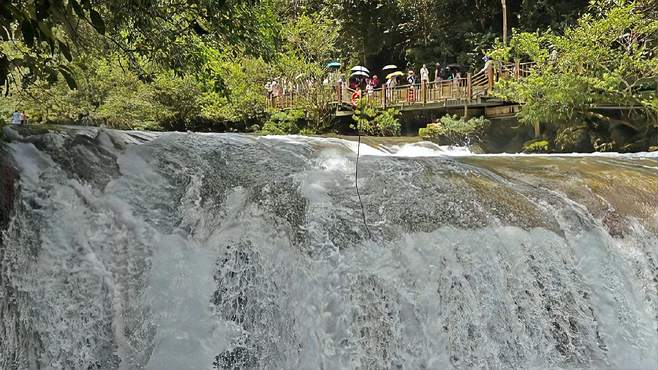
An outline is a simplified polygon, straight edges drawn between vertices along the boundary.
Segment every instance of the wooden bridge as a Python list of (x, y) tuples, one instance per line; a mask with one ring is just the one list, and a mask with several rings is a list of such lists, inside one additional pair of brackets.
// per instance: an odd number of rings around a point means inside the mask
[[(362, 92), (363, 98), (369, 99), (381, 108), (396, 108), (402, 111), (431, 110), (435, 109), (462, 108), (467, 112), (469, 108), (480, 109), (485, 109), (502, 115), (515, 113), (515, 109), (504, 109), (506, 107), (518, 106), (518, 103), (506, 102), (492, 96), (493, 88), (498, 81), (508, 79), (519, 79), (529, 76), (534, 67), (534, 63), (516, 63), (493, 66), (474, 74), (467, 73), (465, 77), (449, 80), (411, 85), (402, 85), (391, 88), (385, 87), (374, 89), (371, 93)], [(335, 99), (331, 102), (336, 108), (336, 116), (352, 115), (357, 95), (355, 90), (349, 88), (342, 82), (333, 87)], [(291, 91), (269, 99), (270, 108), (285, 110), (299, 106), (299, 100), (303, 98), (304, 92)], [(494, 109), (498, 107), (503, 109)]]

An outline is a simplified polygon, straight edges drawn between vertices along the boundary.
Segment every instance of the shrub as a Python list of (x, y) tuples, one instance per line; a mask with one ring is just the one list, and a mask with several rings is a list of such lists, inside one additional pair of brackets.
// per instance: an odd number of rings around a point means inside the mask
[(278, 112), (273, 114), (267, 122), (263, 126), (261, 133), (272, 135), (279, 135), (296, 134), (300, 133), (300, 127), (303, 126), (305, 118), (305, 112), (301, 110), (293, 109), (291, 110)]
[(360, 99), (354, 112), (353, 118), (356, 124), (350, 126), (365, 134), (375, 136), (395, 136), (400, 134), (400, 123), (398, 119), (400, 113), (397, 109), (391, 108), (384, 110), (379, 109), (374, 101), (369, 99)]
[(454, 115), (444, 115), (438, 122), (428, 124), (426, 128), (419, 130), (419, 135), (425, 139), (432, 140), (437, 140), (442, 143), (456, 145), (470, 145), (479, 142), (484, 132), (491, 122), (483, 117), (472, 118), (467, 121)]
[(550, 148), (549, 142), (545, 139), (538, 139), (532, 140), (527, 142), (523, 144), (522, 151), (525, 153), (545, 153), (549, 152), (549, 146)]

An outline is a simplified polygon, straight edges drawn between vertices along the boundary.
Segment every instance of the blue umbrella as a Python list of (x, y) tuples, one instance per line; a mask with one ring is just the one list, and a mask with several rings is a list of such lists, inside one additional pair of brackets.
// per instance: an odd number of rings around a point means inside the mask
[(342, 63), (334, 61), (329, 63), (326, 66), (326, 68), (338, 68), (342, 65), (340, 64)]

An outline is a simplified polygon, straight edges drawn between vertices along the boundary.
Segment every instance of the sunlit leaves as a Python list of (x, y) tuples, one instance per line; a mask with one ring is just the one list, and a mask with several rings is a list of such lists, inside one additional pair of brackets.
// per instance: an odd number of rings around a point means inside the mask
[(527, 123), (546, 121), (570, 123), (590, 117), (596, 106), (617, 106), (632, 107), (651, 117), (657, 117), (655, 89), (654, 81), (658, 73), (658, 22), (643, 12), (633, 2), (621, 1), (622, 5), (603, 6), (601, 1), (596, 3), (592, 15), (585, 15), (579, 19), (577, 25), (566, 29), (563, 36), (552, 33), (525, 33), (515, 34), (508, 48), (499, 47), (491, 53), (499, 60), (522, 59), (539, 63), (534, 73), (529, 77), (519, 82), (505, 82), (497, 85), (497, 94), (506, 98), (520, 100), (525, 104), (519, 116)]

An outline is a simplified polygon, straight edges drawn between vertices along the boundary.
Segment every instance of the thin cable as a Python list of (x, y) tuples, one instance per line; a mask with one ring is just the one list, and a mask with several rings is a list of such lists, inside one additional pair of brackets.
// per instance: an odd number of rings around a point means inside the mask
[(371, 238), (371, 234), (367, 224), (365, 212), (363, 203), (359, 192), (358, 181), (358, 167), (360, 154), (361, 136), (359, 130), (358, 135), (358, 140), (357, 153), (355, 169), (355, 186), (361, 209), (362, 217), (364, 225), (368, 234), (368, 237)]

